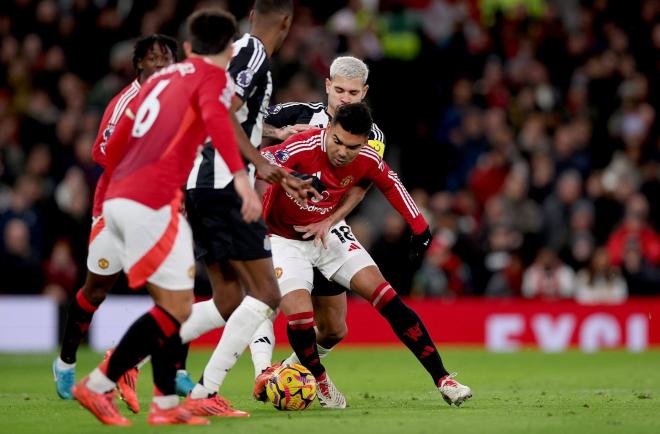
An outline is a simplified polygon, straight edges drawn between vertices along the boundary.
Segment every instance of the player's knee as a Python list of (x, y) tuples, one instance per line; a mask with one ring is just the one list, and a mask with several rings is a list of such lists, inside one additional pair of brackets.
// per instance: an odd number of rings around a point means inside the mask
[(322, 342), (332, 344), (332, 346), (341, 341), (347, 334), (348, 330), (347, 326), (345, 322), (341, 321), (342, 322), (327, 324), (318, 324), (318, 335), (317, 339), (320, 343)]
[(275, 309), (279, 307), (281, 300), (281, 295), (279, 287), (275, 279), (265, 278), (256, 282), (255, 287), (250, 291), (251, 295), (266, 304), (273, 309)]
[(242, 293), (227, 292), (221, 296), (214, 294), (213, 300), (216, 307), (225, 321), (228, 320), (231, 315), (241, 302), (244, 296)]

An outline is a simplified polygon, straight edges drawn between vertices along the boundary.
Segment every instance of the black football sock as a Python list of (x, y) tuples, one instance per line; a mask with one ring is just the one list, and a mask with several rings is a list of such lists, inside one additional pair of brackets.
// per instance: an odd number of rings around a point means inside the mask
[(175, 377), (177, 369), (177, 355), (182, 353), (180, 348), (183, 346), (178, 330), (175, 333), (165, 340), (164, 345), (156, 350), (152, 355), (152, 364), (154, 385), (158, 393), (165, 396), (172, 395), (176, 395), (175, 386)]
[(443, 364), (439, 354), (429, 334), (419, 316), (403, 302), (389, 284), (386, 282), (379, 286), (372, 296), (371, 303), (390, 324), (393, 330), (399, 338), (411, 351), (432, 377), (437, 386), (442, 377), (449, 374)]
[(60, 358), (66, 363), (72, 364), (76, 362), (76, 354), (79, 346), (82, 340), (89, 328), (94, 312), (98, 309), (98, 305), (93, 305), (85, 296), (82, 289), (80, 289), (71, 303), (67, 315), (61, 349)]
[(289, 342), (296, 354), (302, 365), (309, 369), (315, 378), (321, 378), (326, 370), (320, 362), (316, 344), (316, 334), (314, 328), (313, 312), (303, 312), (287, 316), (287, 333)]
[(177, 347), (174, 351), (175, 351), (175, 366), (177, 370), (186, 370), (186, 363), (190, 347), (190, 343), (181, 343), (181, 345)]
[(163, 395), (171, 395), (175, 393), (174, 379), (175, 373), (175, 356), (181, 343), (179, 334), (180, 324), (167, 311), (155, 305), (152, 309), (136, 320), (123, 337), (113, 352), (107, 365), (105, 374), (111, 381), (116, 382), (122, 374), (134, 366), (147, 355), (151, 355), (155, 385)]

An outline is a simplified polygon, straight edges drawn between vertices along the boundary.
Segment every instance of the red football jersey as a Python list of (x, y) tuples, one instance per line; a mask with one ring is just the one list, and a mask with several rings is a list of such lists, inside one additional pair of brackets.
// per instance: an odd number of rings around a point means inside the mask
[[(134, 100), (140, 89), (139, 81), (135, 80), (120, 92), (110, 101), (103, 114), (96, 139), (92, 149), (92, 157), (94, 161), (104, 168), (106, 167), (106, 146), (107, 142), (118, 122), (125, 112), (130, 103)], [(108, 176), (103, 172), (97, 183), (94, 198), (92, 216), (101, 216), (103, 199), (109, 181)]]
[(303, 226), (324, 220), (338, 205), (342, 197), (353, 185), (363, 182), (373, 182), (393, 206), (406, 220), (415, 234), (421, 233), (429, 226), (395, 172), (391, 170), (374, 149), (366, 145), (361, 150), (358, 156), (350, 163), (343, 167), (334, 167), (327, 157), (325, 141), (326, 130), (313, 129), (292, 136), (281, 144), (263, 150), (262, 155), (271, 162), (300, 173), (315, 175), (328, 187), (321, 200), (314, 199), (308, 200), (307, 206), (300, 205), (278, 185), (271, 185), (264, 196), (264, 218), (271, 233), (291, 239), (302, 240), (302, 234), (294, 230), (293, 226)]
[(121, 119), (106, 146), (107, 170), (111, 172), (109, 186), (104, 199), (125, 198), (133, 200), (155, 209), (159, 209), (173, 200), (188, 176), (198, 149), (209, 137), (233, 174), (245, 167), (239, 153), (232, 125), (228, 113), (233, 93), (233, 86), (224, 69), (218, 67), (199, 57), (194, 57), (182, 62), (166, 67), (156, 73), (145, 83), (136, 100), (137, 111), (134, 120), (126, 116)]

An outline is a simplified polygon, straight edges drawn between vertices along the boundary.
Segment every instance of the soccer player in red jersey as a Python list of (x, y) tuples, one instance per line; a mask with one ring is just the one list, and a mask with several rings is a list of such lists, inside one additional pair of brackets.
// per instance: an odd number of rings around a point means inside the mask
[(322, 406), (330, 408), (346, 408), (346, 400), (330, 380), (318, 356), (312, 299), (313, 267), (317, 267), (325, 277), (349, 288), (371, 303), (388, 322), (401, 341), (407, 346), (429, 373), (444, 399), (450, 404), (460, 405), (471, 396), (470, 388), (459, 383), (447, 372), (432, 340), (418, 315), (405, 304), (385, 279), (372, 259), (346, 225), (336, 224), (320, 237), (320, 242), (306, 238), (306, 226), (321, 221), (338, 206), (346, 192), (355, 184), (372, 182), (405, 219), (416, 236), (414, 250), (421, 252), (427, 248), (432, 238), (427, 223), (396, 174), (367, 143), (372, 121), (368, 107), (362, 103), (340, 105), (328, 128), (321, 130), (315, 129), (292, 136), (282, 144), (261, 151), (266, 158), (305, 177), (311, 176), (316, 189), (323, 196), (322, 200), (312, 199), (309, 204), (300, 204), (276, 186), (270, 187), (264, 197), (264, 218), (270, 230), (274, 264), (282, 296), (280, 307), (287, 318), (287, 332), (290, 343), (299, 359), (316, 377), (318, 386), (317, 393)]
[[(79, 345), (91, 322), (93, 315), (119, 277), (121, 266), (118, 249), (111, 242), (102, 214), (102, 202), (109, 179), (107, 173), (103, 173), (98, 181), (94, 197), (93, 212), (93, 223), (90, 236), (87, 263), (88, 272), (85, 283), (76, 295), (69, 308), (65, 327), (60, 355), (53, 363), (53, 371), (58, 395), (63, 399), (72, 399), (71, 390), (75, 381), (76, 354)], [(134, 46), (133, 64), (138, 76), (109, 102), (103, 115), (96, 140), (93, 146), (92, 157), (101, 167), (106, 168), (106, 144), (118, 122), (122, 118), (128, 107), (133, 105), (142, 84), (156, 71), (175, 62), (179, 44), (175, 40), (167, 36), (156, 34), (139, 39)], [(135, 393), (135, 384), (137, 369), (132, 369), (123, 376), (119, 383), (120, 394), (134, 413), (139, 412), (139, 405)]]
[[(181, 345), (180, 326), (189, 316), (192, 304), (195, 267), (190, 226), (178, 211), (182, 196), (181, 187), (189, 174), (198, 148), (209, 136), (234, 177), (236, 191), (242, 202), (240, 213), (245, 221), (256, 221), (261, 215), (261, 204), (250, 182), (238, 150), (228, 111), (234, 90), (225, 70), (232, 53), (231, 40), (237, 29), (234, 18), (224, 11), (205, 9), (197, 11), (188, 20), (189, 41), (183, 43), (188, 60), (162, 69), (147, 81), (138, 95), (137, 110), (134, 120), (124, 117), (117, 126), (107, 145), (107, 157), (110, 180), (104, 199), (103, 212), (109, 234), (120, 250), (123, 269), (127, 274), (130, 287), (135, 288), (146, 285), (156, 305), (131, 325), (110, 357), (73, 388), (73, 396), (103, 423), (114, 425), (130, 425), (130, 421), (121, 416), (114, 402), (114, 388), (121, 375), (146, 356), (151, 355), (155, 390), (148, 420), (149, 424), (206, 424), (209, 420), (195, 416), (183, 405), (179, 405), (175, 390), (176, 356)], [(254, 300), (250, 307), (253, 314), (267, 320), (277, 306)]]

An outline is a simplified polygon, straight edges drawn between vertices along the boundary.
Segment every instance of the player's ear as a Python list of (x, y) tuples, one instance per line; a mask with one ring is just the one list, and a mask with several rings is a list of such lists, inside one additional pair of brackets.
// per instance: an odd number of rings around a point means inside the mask
[(363, 94), (362, 99), (366, 98), (367, 93), (369, 89), (369, 85), (365, 84), (363, 88)]
[(190, 57), (190, 56), (192, 53), (192, 47), (190, 42), (188, 41), (184, 41), (183, 46), (183, 50), (185, 54), (186, 57)]
[(281, 23), (281, 28), (283, 31), (287, 31), (290, 29), (292, 21), (292, 16), (290, 15), (285, 15)]
[(325, 79), (326, 94), (328, 94), (330, 93), (331, 85), (331, 80), (328, 78)]

